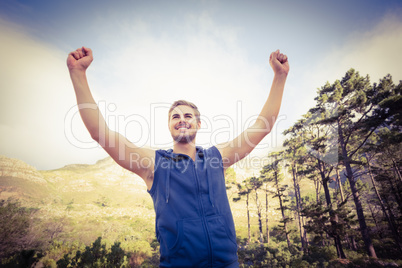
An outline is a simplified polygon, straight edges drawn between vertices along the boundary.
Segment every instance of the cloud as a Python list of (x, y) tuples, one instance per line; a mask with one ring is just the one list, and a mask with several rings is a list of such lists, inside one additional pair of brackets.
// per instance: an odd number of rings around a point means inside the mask
[(402, 18), (394, 13), (387, 13), (377, 25), (368, 31), (351, 33), (349, 38), (345, 43), (343, 47), (336, 48), (325, 58), (315, 71), (315, 75), (312, 74), (316, 81), (321, 81), (320, 86), (324, 85), (326, 81), (332, 82), (343, 77), (347, 70), (353, 68), (363, 75), (369, 74), (372, 83), (376, 82), (388, 74), (392, 75), (395, 83), (402, 79), (402, 74), (400, 64), (402, 57), (400, 50), (402, 46)]
[[(208, 146), (233, 138), (250, 123), (249, 117), (258, 114), (268, 94), (266, 65), (262, 68), (247, 61), (246, 54), (237, 44), (237, 31), (233, 28), (216, 25), (206, 12), (199, 15), (188, 15), (186, 23), (174, 25), (168, 31), (157, 34), (147, 21), (139, 19), (124, 22), (124, 19), (110, 26), (113, 31), (104, 30), (94, 50), (95, 59), (88, 72), (89, 83), (96, 100), (101, 102), (103, 113), (110, 126), (141, 146), (164, 147), (171, 145), (171, 139), (167, 127), (167, 109), (174, 100), (185, 99), (195, 102), (204, 116), (203, 129), (197, 139), (198, 143)], [(10, 157), (19, 158), (40, 169), (55, 168), (74, 162), (89, 163), (106, 156), (104, 152), (92, 142), (75, 108), (75, 98), (65, 63), (66, 53), (29, 35), (23, 27), (1, 20), (0, 33), (4, 40), (0, 45), (0, 55), (3, 59), (0, 68), (1, 104), (0, 131), (2, 138), (0, 153)], [(174, 34), (177, 29), (182, 34)]]
[[(71, 161), (71, 154), (77, 153), (76, 148), (67, 141), (64, 134), (64, 121), (66, 113), (75, 102), (74, 95), (65, 62), (66, 58), (65, 53), (49, 45), (36, 40), (24, 31), (24, 28), (0, 19), (0, 34), (2, 38), (0, 45), (0, 56), (2, 60), (0, 64), (0, 87), (1, 91), (0, 106), (0, 154), (21, 159), (38, 168), (54, 168), (62, 166)], [(84, 133), (82, 124), (76, 128), (76, 135), (88, 140), (88, 135)]]
[[(246, 50), (238, 45), (238, 29), (227, 26), (217, 25), (206, 12), (197, 15), (187, 14), (185, 21), (180, 24), (173, 24), (168, 30), (156, 33), (148, 22), (137, 18), (131, 22), (123, 20), (112, 32), (106, 30), (100, 40), (111, 49), (107, 51), (94, 51), (95, 59), (91, 70), (92, 76), (91, 83), (96, 90), (99, 98), (115, 103), (117, 107), (116, 113), (128, 115), (140, 114), (146, 117), (148, 121), (154, 120), (156, 129), (150, 131), (157, 133), (155, 143), (149, 146), (167, 144), (171, 141), (167, 126), (167, 109), (170, 103), (179, 99), (186, 99), (195, 103), (208, 121), (203, 125), (211, 130), (200, 134), (197, 141), (205, 145), (215, 144), (235, 137), (243, 126), (233, 129), (229, 132), (214, 136), (217, 140), (210, 140), (211, 133), (220, 127), (232, 124), (230, 120), (235, 119), (239, 112), (243, 112), (243, 123), (245, 124), (248, 118), (259, 113), (268, 95), (269, 89), (267, 82), (269, 74), (268, 63), (269, 55), (265, 55), (267, 60), (263, 67), (248, 62)], [(159, 102), (163, 108), (156, 118), (150, 118), (151, 114), (150, 107), (155, 107)], [(141, 135), (141, 131), (132, 131), (133, 139)], [(238, 111), (238, 101), (242, 101), (242, 111)], [(214, 120), (215, 116), (220, 116), (220, 120)], [(223, 117), (232, 118), (225, 121)]]
[[(101, 24), (94, 18), (91, 25), (86, 24), (87, 31), (94, 39), (92, 44), (81, 44), (93, 47), (95, 59), (88, 72), (89, 83), (96, 100), (102, 102), (104, 114), (110, 125), (136, 143), (157, 148), (168, 146), (171, 139), (167, 127), (167, 109), (174, 100), (185, 99), (195, 102), (204, 116), (203, 131), (197, 138), (197, 142), (207, 146), (232, 139), (250, 124), (253, 116), (259, 113), (268, 95), (273, 75), (268, 66), (268, 55), (261, 55), (261, 61), (251, 61), (249, 57), (252, 47), (241, 46), (241, 30), (213, 20), (208, 11), (183, 14), (184, 20), (162, 21), (156, 16), (149, 18), (138, 16), (132, 18), (111, 13), (100, 18)], [(89, 163), (107, 155), (92, 142), (75, 108), (75, 99), (65, 62), (66, 52), (36, 39), (23, 28), (0, 19), (0, 34), (2, 38), (0, 45), (0, 88), (1, 92), (0, 105), (0, 154), (21, 159), (39, 168), (55, 168), (68, 163)], [(328, 39), (327, 56), (318, 59), (312, 54), (307, 62), (305, 55), (290, 55), (291, 70), (284, 95), (280, 118), (276, 125), (278, 129), (263, 141), (271, 147), (280, 145), (280, 132), (313, 106), (317, 88), (342, 77), (349, 68), (353, 67), (363, 75), (370, 74), (373, 83), (390, 72), (396, 81), (402, 78), (399, 66), (402, 55), (399, 51), (402, 46), (402, 21), (397, 15), (388, 14), (373, 28), (364, 32), (356, 32), (347, 37), (341, 47), (331, 46)]]
[(400, 62), (402, 62), (402, 53), (399, 52), (402, 45), (402, 18), (396, 13), (388, 13), (372, 28), (367, 30), (349, 33), (345, 38), (342, 46), (332, 46), (329, 39), (327, 51), (322, 58), (317, 58), (313, 55), (303, 64), (303, 69), (291, 70), (291, 75), (295, 75), (296, 72), (300, 78), (296, 81), (300, 84), (289, 83), (283, 99), (295, 104), (291, 107), (284, 107), (283, 112), (291, 116), (293, 121), (299, 119), (301, 114), (307, 113), (308, 109), (315, 106), (316, 91), (327, 82), (333, 83), (336, 79), (341, 79), (350, 68), (357, 70), (362, 76), (369, 75), (372, 83), (377, 82), (387, 74), (391, 74), (395, 83), (402, 79), (402, 74), (400, 66)]

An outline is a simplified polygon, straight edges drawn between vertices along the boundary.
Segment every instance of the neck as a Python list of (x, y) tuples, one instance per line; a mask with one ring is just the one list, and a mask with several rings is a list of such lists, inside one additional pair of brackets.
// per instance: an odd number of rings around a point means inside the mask
[(196, 150), (195, 141), (194, 141), (190, 143), (183, 143), (175, 142), (173, 146), (173, 152), (177, 154), (183, 154), (187, 155), (193, 159), (195, 162)]

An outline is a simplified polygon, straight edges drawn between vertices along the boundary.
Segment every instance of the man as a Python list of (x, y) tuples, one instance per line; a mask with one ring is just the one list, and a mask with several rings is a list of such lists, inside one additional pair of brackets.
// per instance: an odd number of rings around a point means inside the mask
[(156, 235), (160, 245), (160, 267), (238, 267), (236, 238), (233, 220), (226, 192), (224, 177), (224, 170), (248, 155), (271, 130), (278, 115), (289, 67), (287, 56), (277, 51), (271, 53), (269, 61), (274, 73), (274, 78), (269, 96), (254, 124), (247, 129), (232, 141), (205, 149), (196, 146), (196, 135), (201, 126), (200, 113), (194, 104), (183, 100), (175, 102), (169, 111), (168, 125), (174, 142), (173, 149), (167, 150), (155, 150), (139, 147), (133, 144), (120, 134), (109, 129), (91, 94), (86, 77), (86, 71), (93, 59), (92, 51), (88, 48), (82, 47), (68, 54), (67, 62), (78, 103), (81, 117), (90, 134), (120, 166), (137, 174), (145, 181), (148, 191), (153, 199), (156, 216)]

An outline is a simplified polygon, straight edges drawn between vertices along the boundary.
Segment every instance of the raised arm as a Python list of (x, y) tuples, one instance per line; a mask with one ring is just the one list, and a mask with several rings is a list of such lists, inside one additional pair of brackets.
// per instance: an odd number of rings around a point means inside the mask
[(254, 124), (241, 133), (240, 135), (233, 140), (229, 142), (217, 145), (217, 147), (222, 156), (224, 167), (225, 168), (229, 167), (249, 154), (267, 134), (271, 131), (279, 113), (284, 88), (289, 69), (289, 63), (286, 55), (282, 54), (278, 50), (271, 53), (269, 61), (274, 72), (274, 76), (270, 92), (267, 100)]
[(123, 136), (117, 132), (110, 130), (105, 120), (92, 96), (87, 80), (86, 71), (93, 60), (93, 55), (91, 49), (83, 47), (69, 53), (67, 60), (67, 64), (75, 92), (78, 105), (81, 117), (92, 138), (99, 143), (112, 158), (122, 167), (135, 173), (144, 179), (148, 189), (150, 189), (153, 181), (154, 159), (155, 151), (150, 149), (137, 147)]

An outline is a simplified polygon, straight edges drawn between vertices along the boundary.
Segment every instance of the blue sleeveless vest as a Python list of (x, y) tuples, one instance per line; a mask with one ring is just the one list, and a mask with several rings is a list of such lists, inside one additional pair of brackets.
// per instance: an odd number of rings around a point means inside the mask
[(196, 160), (194, 161), (187, 155), (173, 153), (172, 149), (156, 151), (155, 160), (155, 169), (153, 185), (149, 192), (153, 200), (156, 214), (156, 236), (160, 244), (160, 267), (238, 267), (235, 228), (226, 192), (225, 181), (221, 155), (216, 147), (205, 149), (197, 146)]

